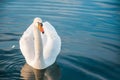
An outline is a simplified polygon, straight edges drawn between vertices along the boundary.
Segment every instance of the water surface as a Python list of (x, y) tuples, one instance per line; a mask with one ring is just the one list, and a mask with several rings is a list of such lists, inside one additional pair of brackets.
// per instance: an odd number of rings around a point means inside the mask
[(22, 73), (21, 71), (24, 67), (25, 62), (24, 58), (21, 53), (19, 47), (19, 39), (28, 26), (30, 25), (35, 17), (40, 17), (45, 21), (49, 21), (56, 29), (62, 40), (62, 49), (59, 56), (58, 57), (56, 62), (59, 67), (61, 73), (60, 78), (60, 80), (120, 80), (120, 25), (120, 1), (118, 0), (50, 0), (0, 0), (0, 80), (21, 80), (26, 79), (21, 75)]

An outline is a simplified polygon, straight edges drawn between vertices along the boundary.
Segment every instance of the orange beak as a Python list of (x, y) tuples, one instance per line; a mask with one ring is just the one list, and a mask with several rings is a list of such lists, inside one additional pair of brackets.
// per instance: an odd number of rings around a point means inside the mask
[(44, 30), (42, 25), (40, 24), (42, 23), (38, 23), (38, 28), (40, 31), (40, 32), (44, 33)]

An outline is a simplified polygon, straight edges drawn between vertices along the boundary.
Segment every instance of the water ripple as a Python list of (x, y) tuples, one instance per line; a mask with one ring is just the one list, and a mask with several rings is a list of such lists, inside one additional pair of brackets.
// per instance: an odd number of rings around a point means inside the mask
[[(69, 55), (70, 56), (67, 55), (66, 57), (62, 57), (62, 61), (60, 62), (59, 63), (62, 64), (61, 62), (65, 62), (63, 63), (65, 64), (62, 66), (68, 68), (73, 68), (71, 69), (76, 71), (79, 70), (79, 74), (82, 73), (84, 73), (84, 75), (94, 76), (93, 80), (94, 79), (102, 80), (117, 79), (115, 80), (119, 79), (119, 75), (116, 73), (119, 73), (120, 70), (118, 70), (119, 68), (120, 67), (116, 65), (115, 67), (112, 63), (112, 65), (107, 61), (105, 59), (105, 62), (108, 62), (104, 64), (104, 63), (90, 58), (77, 56)], [(88, 78), (84, 78), (82, 79), (86, 79)], [(65, 65), (67, 65), (69, 66), (65, 66), (64, 66)], [(79, 59), (79, 64), (78, 62)], [(75, 63), (70, 63), (73, 62)], [(70, 66), (68, 65), (72, 65)], [(67, 62), (68, 61), (70, 62)], [(113, 68), (114, 67), (116, 68)], [(90, 80), (90, 77), (89, 78)]]
[[(120, 37), (120, 26), (119, 28), (120, 22), (120, 18), (119, 20), (120, 12), (120, 2), (116, 0), (90, 0), (92, 1), (84, 0), (85, 1), (77, 0), (51, 0), (53, 1), (47, 0), (35, 0), (37, 1), (31, 0), (1, 0), (0, 3), (0, 58), (1, 56), (0, 63), (0, 75), (0, 79), (2, 80), (13, 79), (13, 80), (20, 79), (20, 70), (22, 66), (25, 62), (24, 58), (21, 53), (19, 49), (19, 39), (22, 34), (25, 30), (32, 22), (32, 20), (36, 17), (41, 17), (44, 21), (48, 21), (52, 24), (53, 24), (56, 29), (62, 40), (62, 49), (60, 55), (57, 60), (57, 61), (60, 66), (62, 71), (62, 75), (61, 80), (81, 80), (79, 79), (86, 80), (119, 80), (120, 78), (119, 76), (120, 72), (120, 55), (119, 57), (120, 51)], [(12, 48), (13, 45), (15, 45), (15, 48)], [(73, 75), (74, 76), (69, 76), (69, 75)]]
[[(5, 50), (1, 49), (0, 52), (1, 52), (0, 57), (1, 55), (0, 64), (1, 68), (0, 69), (0, 73), (3, 73), (1, 74), (0, 74), (1, 78), (0, 79), (5, 79), (5, 77), (8, 77), (12, 79), (12, 78), (17, 79), (19, 78), (19, 73), (18, 73), (21, 68), (21, 67), (24, 63), (24, 61), (23, 57), (19, 54), (17, 53), (21, 51), (19, 49)], [(12, 72), (16, 71), (15, 72), (15, 73)], [(15, 77), (12, 77), (13, 76)]]

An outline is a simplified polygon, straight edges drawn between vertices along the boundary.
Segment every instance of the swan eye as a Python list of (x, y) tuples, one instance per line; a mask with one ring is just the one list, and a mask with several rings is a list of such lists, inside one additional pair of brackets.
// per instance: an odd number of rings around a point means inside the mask
[(42, 27), (44, 26), (42, 25), (44, 24), (40, 23)]

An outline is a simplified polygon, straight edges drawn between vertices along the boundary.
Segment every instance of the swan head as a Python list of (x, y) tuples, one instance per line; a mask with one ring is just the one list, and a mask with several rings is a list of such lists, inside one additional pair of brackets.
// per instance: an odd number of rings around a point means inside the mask
[(40, 32), (44, 33), (43, 24), (42, 23), (42, 19), (37, 17), (36, 17), (33, 22), (36, 28), (37, 27), (38, 28)]

